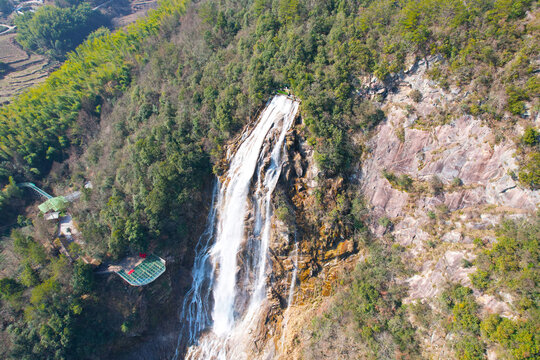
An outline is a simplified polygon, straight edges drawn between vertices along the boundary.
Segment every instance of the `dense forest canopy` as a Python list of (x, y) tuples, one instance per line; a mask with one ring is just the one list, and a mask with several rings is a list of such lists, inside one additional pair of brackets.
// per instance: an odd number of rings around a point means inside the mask
[(33, 12), (28, 12), (15, 18), (15, 24), (17, 27), (17, 41), (27, 50), (47, 55), (49, 57), (55, 59), (63, 59), (66, 53), (73, 50), (93, 31), (100, 27), (107, 25), (107, 18), (98, 11), (92, 10), (90, 4), (86, 2), (76, 6), (62, 8), (55, 6), (46, 5)]
[(12, 11), (14, 7), (13, 2), (10, 0), (0, 0), (0, 12), (5, 15), (9, 15)]
[(15, 174), (27, 178), (38, 175), (47, 170), (53, 160), (62, 159), (62, 151), (68, 148), (71, 143), (77, 144), (77, 137), (68, 137), (68, 131), (75, 136), (77, 130), (69, 127), (74, 124), (79, 112), (85, 110), (91, 114), (99, 110), (99, 99), (105, 95), (104, 90), (113, 94), (129, 83), (130, 75), (130, 68), (134, 62), (133, 53), (138, 50), (144, 38), (156, 32), (161, 18), (172, 11), (177, 2), (165, 2), (159, 10), (154, 12), (146, 19), (113, 34), (101, 30), (97, 36), (92, 36), (74, 52), (69, 54), (67, 62), (43, 84), (21, 95), (11, 104), (0, 108), (0, 129), (1, 136), (0, 157), (2, 161), (0, 168), (0, 177), (5, 184), (8, 174)]
[[(425, 56), (429, 54), (442, 54), (447, 61), (432, 70), (433, 77), (443, 85), (475, 83), (478, 102), (466, 104), (466, 111), (492, 119), (500, 119), (506, 111), (518, 115), (525, 111), (523, 102), (538, 97), (539, 79), (531, 70), (531, 57), (539, 47), (531, 33), (536, 28), (517, 26), (517, 21), (523, 18), (533, 1), (473, 1), (464, 6), (462, 1), (424, 1), (343, 2), (310, 5), (286, 1), (273, 4), (257, 1), (249, 8), (235, 12), (231, 9), (220, 10), (214, 5), (205, 5), (201, 11), (204, 24), (213, 23), (212, 29), (206, 30), (204, 40), (210, 51), (220, 53), (232, 40), (243, 47), (235, 50), (239, 63), (246, 63), (250, 76), (247, 89), (250, 100), (260, 101), (272, 89), (289, 86), (306, 101), (310, 127), (318, 141), (319, 159), (324, 168), (331, 173), (347, 167), (349, 150), (344, 140), (350, 121), (343, 122), (359, 111), (358, 99), (351, 95), (358, 84), (358, 75), (373, 73), (383, 81), (391, 80), (391, 75), (403, 69), (408, 56)], [(74, 81), (81, 82), (77, 87), (88, 88), (86, 77), (70, 74), (76, 80), (66, 79), (72, 64), (82, 57), (102, 56), (119, 39), (118, 35), (102, 44), (85, 44), (50, 81), (20, 98), (1, 112), (0, 135), (3, 146), (1, 157), (11, 164), (3, 164), (3, 173), (18, 174), (41, 173), (55, 156), (61, 156), (62, 149), (77, 142), (76, 136), (67, 134), (83, 101), (80, 92), (73, 88)], [(92, 66), (104, 72), (113, 59), (109, 56), (92, 60)], [(53, 107), (47, 95), (61, 89), (64, 94)], [(504, 99), (491, 91), (493, 83), (505, 89)], [(235, 36), (244, 25), (254, 30), (250, 36)], [(84, 95), (84, 103), (91, 103), (95, 92), (90, 88)], [(29, 95), (41, 91), (44, 96), (38, 101)], [(36, 116), (32, 116), (26, 104), (31, 104)], [(46, 125), (51, 118), (55, 119), (56, 126)], [(277, 43), (268, 38), (272, 34), (277, 36)], [(230, 131), (224, 122), (220, 130)], [(85, 55), (93, 45), (94, 54)], [(56, 46), (51, 39), (46, 46)], [(227, 117), (227, 111), (217, 115)], [(22, 126), (26, 121), (33, 126)], [(106, 82), (106, 76), (98, 81)]]
[[(0, 109), (0, 180), (5, 184), (10, 175), (18, 179), (36, 179), (47, 173), (52, 162), (64, 159), (70, 148), (78, 148), (83, 142), (84, 122), (76, 122), (79, 116), (99, 117), (102, 101), (128, 88), (133, 66), (158, 63), (163, 77), (182, 87), (179, 94), (186, 107), (180, 113), (190, 113), (198, 129), (197, 137), (209, 140), (210, 152), (217, 151), (272, 91), (288, 86), (304, 101), (303, 110), (321, 168), (328, 175), (346, 172), (360, 150), (348, 140), (351, 131), (369, 130), (382, 119), (382, 114), (356, 95), (362, 76), (373, 74), (382, 81), (389, 82), (415, 57), (442, 55), (445, 59), (432, 67), (430, 74), (443, 88), (451, 85), (470, 86), (473, 94), (463, 106), (463, 112), (482, 117), (487, 121), (509, 123), (526, 112), (525, 101), (537, 104), (540, 82), (533, 70), (533, 58), (538, 49), (535, 26), (517, 26), (536, 1), (472, 1), (465, 6), (462, 1), (423, 0), (395, 2), (338, 1), (325, 4), (282, 1), (273, 2), (255, 1), (251, 7), (235, 2), (230, 4), (204, 3), (200, 6), (201, 32), (198, 37), (196, 58), (207, 60), (206, 65), (183, 49), (171, 52), (168, 66), (153, 58), (150, 51), (166, 51), (163, 47), (142, 51), (142, 39), (157, 30), (158, 11), (141, 25), (110, 35), (94, 36), (70, 55), (65, 65), (44, 84), (23, 94), (11, 104)], [(534, 188), (539, 186), (535, 173), (540, 165), (537, 147), (523, 147), (523, 171), (516, 175), (525, 185)], [(156, 96), (151, 94), (149, 107), (154, 109)], [(141, 116), (149, 116), (155, 111), (147, 112)], [(224, 80), (218, 83), (211, 76)]]
[[(220, 174), (223, 147), (257, 112), (272, 93), (288, 86), (302, 101), (302, 116), (309, 145), (314, 146), (322, 177), (347, 176), (359, 160), (364, 146), (360, 140), (386, 117), (376, 102), (364, 99), (359, 92), (364, 82), (379, 81), (391, 85), (397, 75), (417, 60), (439, 58), (430, 64), (429, 76), (443, 88), (465, 87), (473, 93), (461, 106), (462, 113), (477, 116), (493, 126), (512, 127), (516, 119), (538, 112), (539, 81), (534, 62), (539, 47), (537, 22), (526, 20), (529, 13), (537, 14), (537, 1), (528, 0), (429, 0), (253, 1), (241, 0), (203, 1), (190, 5), (187, 16), (179, 17), (185, 6), (182, 1), (164, 0), (148, 18), (114, 34), (101, 29), (68, 55), (66, 63), (42, 85), (32, 89), (0, 109), (0, 183), (6, 186), (0, 198), (0, 207), (19, 195), (14, 182), (51, 179), (78, 187), (91, 178), (93, 190), (85, 189), (74, 214), (86, 243), (83, 253), (107, 260), (151, 248), (160, 250), (189, 238), (200, 221), (205, 195), (214, 173)], [(91, 273), (81, 264), (69, 265), (63, 257), (47, 254), (35, 238), (15, 231), (12, 235), (23, 258), (20, 277), (1, 281), (0, 292), (18, 321), (10, 328), (14, 339), (11, 357), (23, 359), (60, 358), (91, 358), (96, 346), (111, 343), (128, 332), (138, 314), (128, 313), (120, 325), (104, 318), (108, 307), (96, 294)], [(399, 265), (397, 247), (372, 246), (367, 264), (361, 266), (337, 305), (342, 313), (351, 314), (358, 337), (389, 331), (392, 346), (413, 357), (419, 352), (401, 300), (404, 290), (393, 282), (394, 273), (387, 268)], [(453, 328), (464, 358), (480, 358), (487, 342), (508, 342), (507, 351), (518, 354), (523, 343), (525, 358), (535, 349), (530, 322), (537, 318), (537, 307), (530, 289), (523, 291), (525, 323), (511, 323), (515, 331), (504, 340), (491, 331), (504, 322), (500, 319), (480, 319), (467, 289), (448, 289), (444, 316), (457, 313)], [(522, 170), (517, 176), (526, 187), (538, 188), (538, 135), (533, 128), (520, 143)], [(482, 286), (483, 272), (493, 270), (492, 278), (503, 278), (504, 271), (491, 268), (484, 259), (511, 252), (511, 256), (537, 256), (533, 245), (522, 250), (500, 237), (501, 251), (487, 252), (478, 261), (479, 272), (473, 281)], [(28, 34), (29, 45), (65, 51), (75, 44), (61, 35), (58, 47), (53, 37), (43, 43)], [(342, 320), (331, 316), (316, 323), (322, 328), (313, 330), (315, 339), (331, 338), (333, 326)], [(53, 163), (67, 160), (63, 174), (48, 174)], [(355, 206), (343, 206), (343, 210), (328, 213), (347, 217)], [(513, 278), (527, 273), (527, 267), (511, 269)], [(499, 286), (515, 286), (500, 279)], [(379, 316), (376, 309), (384, 309), (384, 316)], [(522, 342), (516, 334), (528, 337)], [(375, 355), (377, 344), (370, 344)], [(392, 291), (387, 298), (380, 294)]]

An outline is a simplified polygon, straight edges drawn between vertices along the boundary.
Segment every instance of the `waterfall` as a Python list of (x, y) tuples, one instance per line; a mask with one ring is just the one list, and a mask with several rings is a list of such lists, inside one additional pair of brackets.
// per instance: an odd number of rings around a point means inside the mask
[(294, 299), (294, 292), (297, 279), (298, 261), (298, 244), (295, 232), (295, 248), (293, 258), (293, 271), (291, 277), (289, 292), (287, 302), (287, 309), (283, 316), (282, 335), (280, 341), (280, 346), (282, 350), (285, 343), (285, 338), (287, 330), (288, 321), (290, 316), (289, 311)]
[(234, 154), (229, 153), (230, 163), (228, 170), (214, 194), (212, 209), (208, 217), (207, 228), (201, 237), (197, 246), (193, 271), (193, 284), (184, 301), (181, 317), (184, 326), (174, 359), (178, 358), (182, 343), (188, 346), (186, 359), (241, 359), (246, 357), (244, 348), (259, 317), (267, 293), (268, 250), (271, 233), (271, 220), (272, 214), (271, 199), (281, 173), (283, 163), (282, 156), (285, 150), (285, 137), (293, 122), (298, 109), (298, 102), (279, 94), (273, 98), (260, 115), (254, 128), (243, 135)]

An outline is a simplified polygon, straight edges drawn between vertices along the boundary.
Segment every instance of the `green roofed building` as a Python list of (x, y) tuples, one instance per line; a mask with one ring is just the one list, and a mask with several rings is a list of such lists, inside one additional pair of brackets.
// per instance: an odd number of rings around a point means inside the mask
[(52, 210), (55, 211), (62, 211), (66, 209), (67, 207), (68, 201), (63, 196), (59, 196), (57, 197), (51, 198), (46, 201), (38, 206), (39, 210), (43, 213), (46, 213)]
[(116, 273), (131, 285), (136, 286), (140, 286), (145, 285), (150, 283), (156, 279), (167, 270), (166, 269), (165, 262), (166, 261), (155, 255), (149, 255), (141, 262), (132, 269), (128, 271), (126, 271), (123, 269), (117, 271)]

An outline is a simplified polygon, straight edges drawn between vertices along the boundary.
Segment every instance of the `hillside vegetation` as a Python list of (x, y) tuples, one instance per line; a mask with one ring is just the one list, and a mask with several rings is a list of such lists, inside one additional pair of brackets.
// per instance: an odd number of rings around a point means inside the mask
[(17, 27), (17, 41), (27, 50), (47, 55), (54, 59), (62, 59), (68, 51), (72, 51), (78, 45), (93, 31), (100, 27), (106, 25), (107, 19), (101, 13), (92, 10), (89, 3), (83, 3), (77, 6), (62, 8), (54, 6), (45, 6), (41, 7), (35, 12), (28, 12), (15, 18), (15, 24)]
[[(369, 100), (360, 89), (373, 81), (391, 85), (399, 73), (421, 59), (441, 58), (430, 66), (429, 76), (443, 88), (459, 87), (471, 93), (460, 107), (461, 114), (475, 115), (505, 135), (505, 129), (525, 122), (530, 128), (519, 145), (518, 160), (523, 166), (516, 176), (525, 187), (538, 188), (538, 132), (531, 121), (537, 115), (540, 86), (537, 70), (539, 24), (537, 2), (530, 0), (417, 0), (389, 1), (349, 0), (335, 1), (243, 0), (203, 1), (188, 5), (185, 16), (183, 1), (165, 0), (146, 19), (115, 33), (101, 32), (91, 37), (68, 56), (65, 64), (42, 85), (20, 95), (10, 105), (0, 108), (0, 183), (6, 187), (0, 199), (5, 215), (9, 200), (20, 195), (12, 184), (23, 179), (76, 188), (91, 180), (94, 188), (84, 189), (81, 201), (72, 209), (86, 244), (80, 252), (105, 261), (139, 251), (158, 250), (187, 263), (200, 227), (212, 177), (222, 173), (223, 147), (254, 117), (271, 94), (286, 87), (302, 100), (301, 117), (323, 179), (348, 178), (361, 156), (365, 139), (385, 116), (378, 103), (384, 94)], [(98, 298), (92, 276), (84, 264), (71, 265), (52, 250), (44, 250), (33, 234), (37, 220), (22, 233), (15, 231), (11, 237), (22, 257), (16, 274), (2, 280), (2, 306), (11, 312), (10, 348), (12, 358), (92, 358), (91, 349), (103, 343), (103, 358), (115, 345), (149, 329), (135, 326), (144, 317), (137, 306), (123, 311), (121, 321), (107, 319), (107, 298)], [(410, 323), (403, 303), (404, 290), (395, 280), (403, 266), (397, 248), (385, 240), (369, 240), (364, 249), (369, 256), (345, 282), (332, 310), (312, 325), (313, 338), (327, 343), (343, 328), (352, 329), (348, 341), (361, 346), (361, 353), (375, 358), (397, 353), (414, 359), (420, 352), (415, 332), (419, 322)], [(453, 287), (444, 295), (445, 309), (438, 319), (454, 334), (458, 357), (473, 359), (484, 357), (486, 343), (495, 343), (516, 358), (533, 358), (538, 354), (536, 280), (529, 278), (529, 264), (518, 264), (510, 270), (513, 278), (523, 275), (530, 288), (524, 295), (523, 319), (510, 324), (499, 318), (480, 318), (468, 289)], [(514, 285), (501, 280), (506, 275), (482, 259), (501, 256), (507, 248), (531, 259), (533, 271), (537, 265), (538, 238), (531, 237), (522, 251), (503, 239), (479, 258), (475, 286), (487, 292)], [(320, 205), (328, 217), (319, 222), (339, 223), (339, 217), (347, 217), (354, 200), (346, 180), (335, 207)], [(139, 295), (158, 309), (152, 314), (159, 318), (160, 299), (152, 299), (152, 287)], [(308, 357), (319, 358), (330, 351), (316, 344)], [(500, 325), (513, 329), (507, 337), (495, 333)], [(460, 114), (447, 114), (444, 122)], [(97, 314), (97, 303), (105, 310)]]
[(118, 91), (124, 89), (130, 82), (130, 70), (136, 61), (135, 55), (139, 53), (140, 46), (146, 37), (157, 33), (161, 19), (172, 12), (182, 11), (178, 2), (164, 2), (158, 11), (153, 12), (151, 16), (113, 34), (102, 32), (92, 37), (68, 56), (66, 63), (43, 84), (22, 94), (11, 104), (0, 109), (0, 157), (3, 161), (0, 165), (0, 178), (6, 181), (9, 174), (15, 174), (20, 177), (31, 178), (46, 173), (52, 161), (64, 159), (64, 152), (73, 144), (78, 145), (80, 141), (75, 122), (81, 112), (90, 115), (99, 115), (99, 103), (109, 94), (113, 95)]
[[(210, 57), (204, 67), (218, 66), (223, 69), (226, 63), (236, 69), (244, 68), (250, 71), (230, 74), (225, 72), (228, 93), (240, 92), (252, 102), (259, 104), (271, 90), (288, 86), (305, 101), (304, 110), (318, 150), (320, 163), (327, 172), (334, 173), (346, 169), (353, 151), (347, 143), (348, 131), (369, 126), (378, 116), (362, 115), (362, 100), (352, 94), (360, 84), (358, 75), (374, 73), (381, 81), (389, 81), (392, 74), (404, 69), (411, 57), (441, 54), (447, 60), (432, 69), (432, 76), (444, 86), (454, 84), (471, 87), (474, 94), (463, 107), (464, 111), (481, 115), (491, 121), (509, 121), (508, 115), (519, 115), (525, 112), (524, 102), (532, 100), (534, 113), (539, 86), (532, 58), (538, 49), (535, 37), (537, 26), (534, 21), (528, 26), (521, 25), (527, 10), (537, 2), (529, 1), (474, 1), (465, 6), (461, 1), (424, 1), (345, 2), (309, 5), (295, 2), (267, 3), (259, 0), (250, 8), (234, 4), (203, 4), (200, 11), (200, 58)], [(78, 49), (61, 69), (44, 85), (23, 95), (11, 105), (2, 109), (0, 134), (4, 174), (42, 174), (53, 159), (61, 159), (64, 150), (79, 140), (76, 131), (71, 131), (79, 111), (95, 112), (104, 84), (113, 79), (122, 84), (132, 61), (127, 55), (137, 46), (143, 33), (155, 31), (159, 12), (146, 21), (145, 26), (90, 41)], [(220, 122), (220, 133), (229, 132), (229, 112), (242, 104), (229, 104), (224, 100), (214, 121)], [(194, 94), (205, 100), (203, 90), (212, 84), (215, 92), (222, 93), (216, 79)], [(173, 58), (169, 68), (175, 69), (186, 65)], [(198, 64), (192, 71), (201, 71), (202, 64)], [(235, 59), (229, 58), (219, 59), (224, 53)], [(61, 91), (62, 97), (52, 96)]]

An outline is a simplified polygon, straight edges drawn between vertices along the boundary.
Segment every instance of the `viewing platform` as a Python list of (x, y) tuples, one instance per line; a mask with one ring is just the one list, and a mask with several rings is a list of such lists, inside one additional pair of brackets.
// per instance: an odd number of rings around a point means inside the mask
[(146, 255), (142, 254), (138, 257), (130, 257), (121, 261), (119, 265), (113, 266), (109, 266), (109, 270), (117, 273), (120, 277), (133, 286), (141, 286), (146, 285), (152, 282), (165, 272), (166, 268), (165, 264), (166, 264), (165, 260), (153, 254), (143, 257)]

